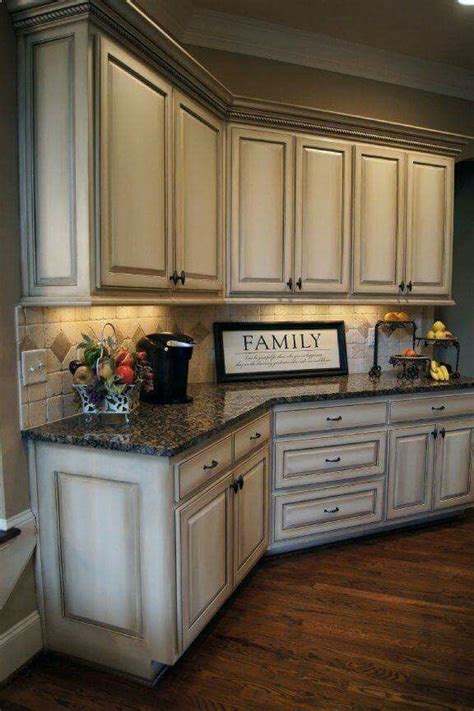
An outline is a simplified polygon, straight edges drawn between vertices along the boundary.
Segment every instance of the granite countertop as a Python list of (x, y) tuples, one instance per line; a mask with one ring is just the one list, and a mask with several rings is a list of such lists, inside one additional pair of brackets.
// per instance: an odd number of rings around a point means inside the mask
[(465, 377), (442, 384), (429, 380), (416, 381), (412, 383), (400, 383), (393, 374), (383, 373), (379, 381), (372, 381), (366, 374), (331, 377), (259, 381), (235, 384), (203, 384), (190, 386), (189, 393), (194, 399), (192, 403), (180, 405), (155, 405), (142, 403), (138, 412), (132, 416), (130, 424), (108, 424), (101, 422), (98, 415), (88, 424), (82, 414), (23, 431), (22, 436), (27, 439), (145, 454), (171, 457), (237, 424), (266, 411), (274, 404), (322, 401), (416, 393), (437, 393), (474, 388), (474, 379)]

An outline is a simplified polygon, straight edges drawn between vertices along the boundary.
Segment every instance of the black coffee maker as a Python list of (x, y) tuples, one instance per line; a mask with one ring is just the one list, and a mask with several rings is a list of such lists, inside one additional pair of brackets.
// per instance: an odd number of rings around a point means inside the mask
[(164, 333), (146, 335), (137, 345), (137, 350), (146, 352), (148, 361), (152, 369), (154, 377), (154, 388), (150, 393), (142, 390), (141, 397), (142, 401), (165, 404), (189, 403), (193, 399), (187, 395), (188, 369), (193, 350), (194, 340), (190, 337), (182, 334)]

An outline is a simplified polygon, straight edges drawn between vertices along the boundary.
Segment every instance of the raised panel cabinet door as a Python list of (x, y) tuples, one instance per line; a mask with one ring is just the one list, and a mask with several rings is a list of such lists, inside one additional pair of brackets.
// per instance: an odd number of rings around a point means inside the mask
[(175, 218), (176, 252), (175, 265), (178, 275), (184, 272), (184, 283), (178, 282), (179, 289), (219, 290), (222, 286), (223, 195), (223, 154), (222, 150), (223, 134), (222, 123), (212, 114), (190, 99), (175, 90), (174, 95), (175, 156)]
[(170, 260), (170, 164), (169, 160), (170, 146), (171, 87), (148, 66), (108, 40), (100, 39), (100, 222), (101, 285), (130, 288), (169, 288)]
[(354, 242), (353, 265), (353, 289), (355, 293), (396, 294), (400, 292), (399, 286), (404, 276), (405, 230), (405, 170), (406, 158), (404, 152), (382, 147), (357, 145), (355, 150), (354, 199)]
[(240, 582), (265, 552), (268, 546), (268, 481), (269, 477), (268, 466), (269, 459), (267, 450), (264, 451), (251, 458), (245, 465), (237, 469), (234, 473), (234, 478), (238, 483), (239, 489), (233, 494), (234, 500), (234, 586)]
[(230, 228), (231, 252), (230, 259), (232, 292), (291, 292), (293, 287), (292, 267), (293, 233), (293, 138), (289, 135), (266, 131), (244, 129), (233, 127), (231, 131), (231, 160), (230, 181), (231, 221)]
[(459, 422), (440, 425), (437, 445), (434, 492), (434, 508), (438, 509), (468, 503), (474, 500), (473, 463), (474, 447), (473, 438), (474, 420)]
[(412, 295), (432, 295), (449, 296), (451, 288), (454, 170), (454, 159), (445, 157), (424, 155), (408, 155), (407, 229), (407, 263), (406, 278)]
[(351, 162), (352, 148), (349, 144), (314, 138), (301, 137), (296, 139), (296, 158), (295, 265), (296, 291), (306, 292), (349, 293), (350, 283), (351, 213)]
[(387, 519), (393, 519), (431, 511), (432, 506), (432, 492), (435, 438), (433, 434), (435, 430), (434, 425), (428, 425), (390, 431), (390, 449), (388, 479)]
[(233, 477), (227, 477), (200, 497), (177, 511), (178, 591), (178, 615), (180, 631), (180, 650), (185, 649), (213, 616), (228, 596), (232, 590), (232, 500), (233, 492), (230, 487)]

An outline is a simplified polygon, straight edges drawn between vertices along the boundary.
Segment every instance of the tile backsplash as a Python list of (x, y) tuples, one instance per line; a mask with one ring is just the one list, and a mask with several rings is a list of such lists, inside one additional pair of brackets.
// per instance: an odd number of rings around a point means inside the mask
[[(19, 382), (21, 402), (21, 425), (25, 429), (77, 413), (78, 409), (68, 367), (69, 361), (76, 357), (76, 346), (84, 332), (99, 338), (107, 321), (113, 324), (120, 339), (129, 338), (136, 343), (144, 334), (162, 331), (182, 332), (192, 336), (197, 343), (190, 364), (189, 379), (191, 383), (215, 381), (213, 321), (278, 321), (345, 320), (349, 372), (369, 372), (373, 357), (373, 346), (369, 346), (369, 329), (388, 311), (393, 310), (394, 306), (278, 305), (251, 305), (173, 306), (104, 306), (82, 307), (17, 307), (17, 335), (18, 357), (22, 351), (43, 348), (47, 349), (47, 382), (26, 386)], [(411, 338), (400, 329), (390, 337), (381, 339), (380, 362), (384, 369), (389, 369), (388, 356), (403, 347), (411, 346)], [(422, 332), (426, 332), (433, 318), (433, 309), (429, 307), (402, 307), (417, 323)]]

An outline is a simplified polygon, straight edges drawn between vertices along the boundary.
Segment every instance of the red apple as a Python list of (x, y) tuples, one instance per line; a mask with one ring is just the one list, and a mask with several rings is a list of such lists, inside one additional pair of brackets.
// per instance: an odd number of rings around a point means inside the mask
[(118, 383), (125, 384), (133, 384), (135, 378), (135, 374), (133, 369), (128, 365), (121, 365), (115, 369), (115, 374), (119, 379)]
[(116, 358), (116, 364), (119, 366), (132, 366), (133, 362), (133, 357), (131, 353), (123, 348), (118, 354)]

